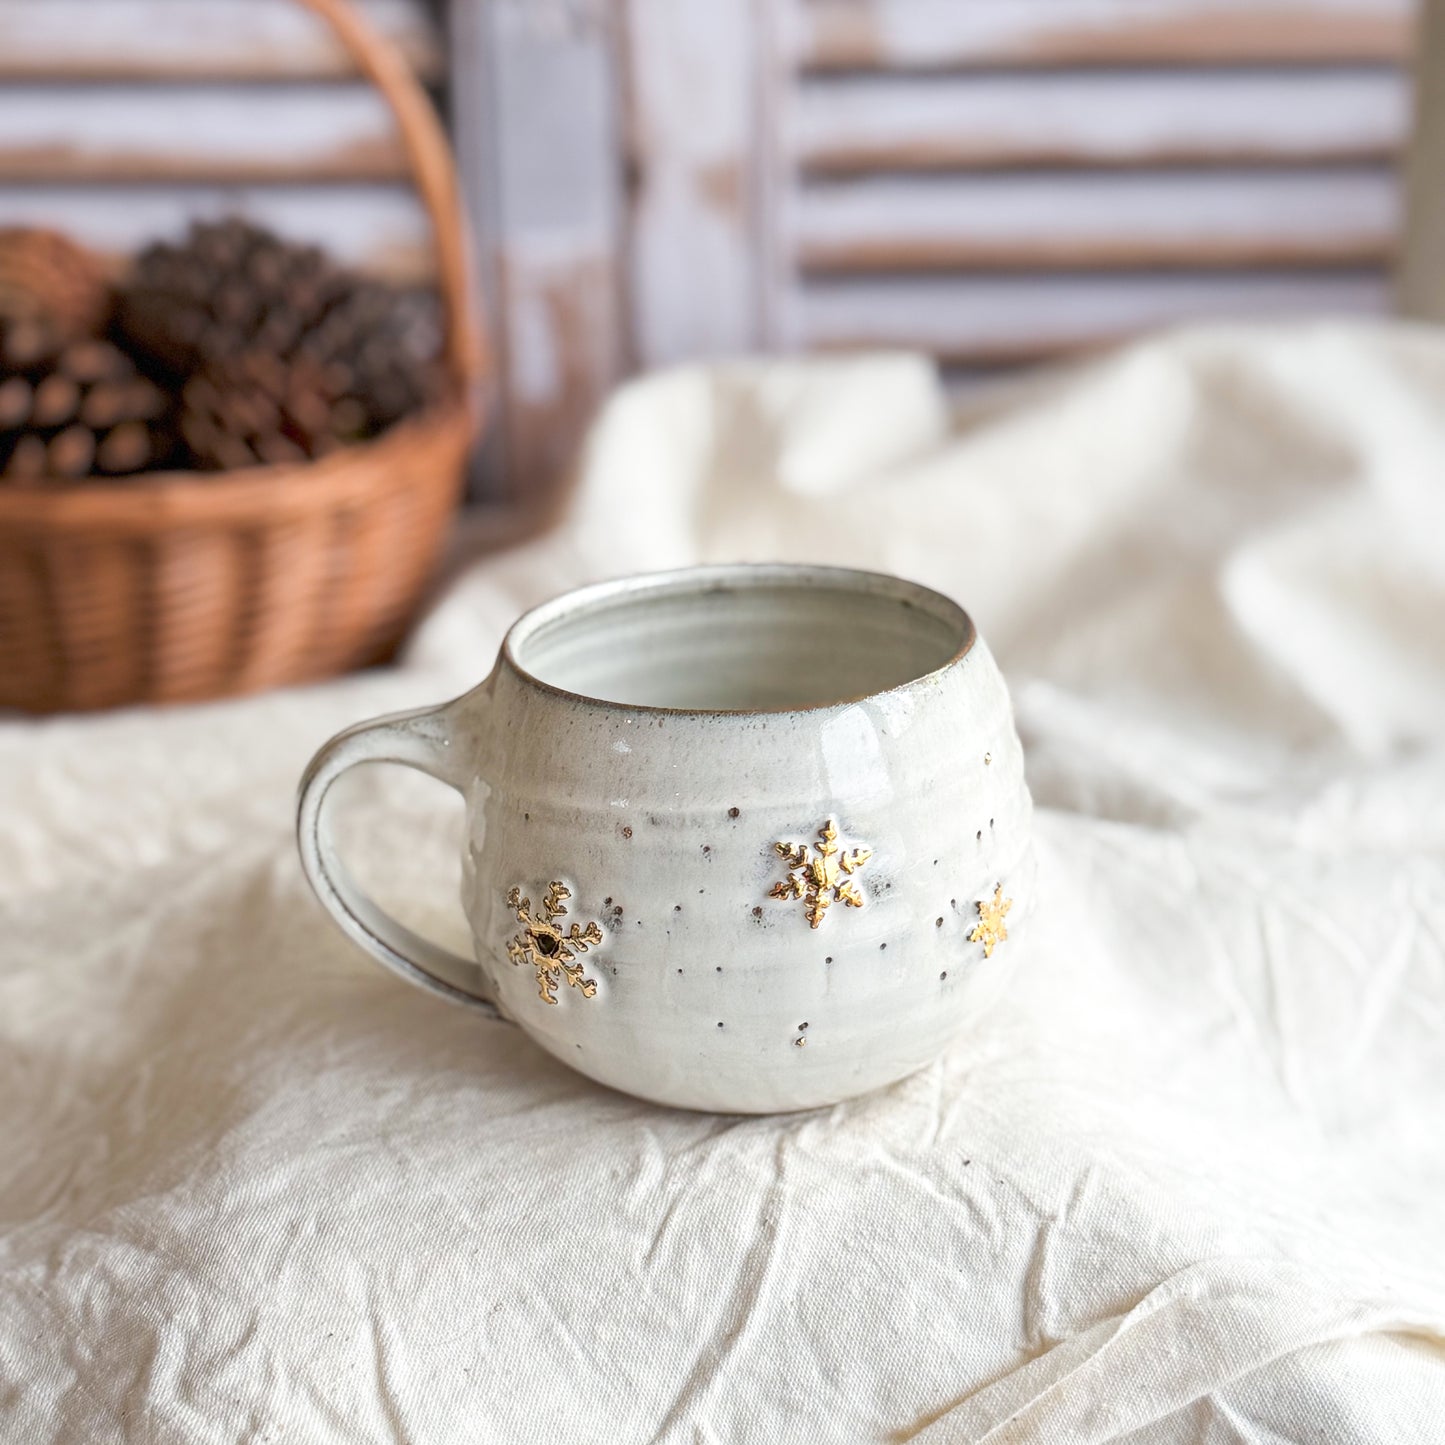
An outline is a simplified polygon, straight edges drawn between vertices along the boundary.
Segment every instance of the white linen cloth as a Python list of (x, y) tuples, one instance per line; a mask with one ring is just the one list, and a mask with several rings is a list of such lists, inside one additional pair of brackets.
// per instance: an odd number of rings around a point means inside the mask
[[(764, 1442), (1425, 1441), (1445, 1432), (1445, 338), (1399, 328), (1321, 327), (1184, 333), (1137, 346), (953, 422), (928, 367), (908, 357), (692, 368), (630, 385), (600, 417), (561, 530), (466, 574), (415, 636), (404, 669), (227, 705), (0, 725), (0, 1438), (7, 1442)], [(882, 1093), (810, 1115), (742, 1120), (664, 1111), (594, 1087), (533, 1048), (519, 1031), (440, 1004), (378, 970), (329, 924), (303, 884), (290, 832), (294, 783), (314, 746), (352, 719), (456, 693), (485, 674), (505, 624), (525, 605), (590, 578), (699, 560), (829, 560), (895, 571), (945, 589), (971, 609), (1010, 678), (1039, 810), (1040, 900), (1028, 934), (1013, 941), (1015, 985), (985, 1026), (932, 1067)], [(410, 921), (456, 944), (457, 808), (441, 787), (389, 768), (354, 779), (346, 830), (356, 865)]]

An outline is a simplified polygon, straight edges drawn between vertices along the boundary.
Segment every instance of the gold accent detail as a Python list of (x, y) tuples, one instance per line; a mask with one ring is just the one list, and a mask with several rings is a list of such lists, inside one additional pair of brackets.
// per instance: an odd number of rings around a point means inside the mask
[[(774, 885), (767, 896), (776, 899), (803, 899), (806, 903), (805, 914), (812, 929), (819, 928), (826, 912), (833, 902), (840, 901), (851, 907), (862, 908), (865, 901), (854, 886), (851, 876), (865, 864), (872, 855), (872, 849), (858, 848), (845, 853), (837, 844), (837, 831), (831, 819), (818, 833), (818, 842), (814, 845), (777, 842), (772, 846), (789, 867), (789, 879)], [(809, 859), (810, 846), (816, 850), (816, 857)]]
[(980, 921), (969, 936), (971, 942), (982, 942), (984, 949), (985, 957), (989, 958), (997, 945), (1010, 937), (1004, 920), (1013, 905), (1013, 900), (1003, 898), (1001, 887), (997, 885), (993, 899), (976, 903), (980, 917)]
[(566, 934), (555, 925), (555, 920), (566, 915), (565, 900), (571, 897), (570, 890), (560, 882), (550, 882), (539, 917), (532, 916), (531, 900), (521, 896), (519, 888), (513, 887), (507, 895), (507, 903), (523, 927), (505, 946), (514, 964), (535, 967), (540, 998), (547, 1004), (556, 1005), (555, 987), (564, 982), (590, 999), (597, 992), (597, 982), (585, 976), (582, 963), (576, 962), (576, 955), (604, 941), (602, 932), (597, 922), (589, 922), (584, 929), (575, 920)]

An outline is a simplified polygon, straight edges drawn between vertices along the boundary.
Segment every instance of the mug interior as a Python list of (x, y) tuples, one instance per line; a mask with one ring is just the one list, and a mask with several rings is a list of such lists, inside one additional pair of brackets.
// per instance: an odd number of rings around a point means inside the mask
[(821, 567), (741, 566), (696, 569), (598, 584), (557, 599), (527, 614), (510, 632), (504, 649), (514, 668), (543, 686), (616, 706), (707, 712), (788, 711), (824, 707), (890, 690), (935, 672), (967, 651), (974, 637), (969, 616), (951, 600), (923, 586), (880, 574)]

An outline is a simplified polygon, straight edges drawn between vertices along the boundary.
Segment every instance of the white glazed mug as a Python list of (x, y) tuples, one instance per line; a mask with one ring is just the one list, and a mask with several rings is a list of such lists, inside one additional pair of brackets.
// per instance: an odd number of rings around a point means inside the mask
[[(513, 1022), (556, 1058), (597, 1081), (658, 1103), (702, 1110), (759, 1113), (822, 1106), (890, 1083), (929, 1063), (983, 1010), (1013, 968), (1015, 930), (1032, 897), (1031, 804), (1005, 682), (965, 612), (942, 594), (897, 578), (845, 569), (767, 565), (700, 568), (591, 585), (533, 609), (510, 628), (491, 676), (468, 694), (436, 708), (382, 718), (341, 732), (316, 754), (301, 785), (297, 831), (307, 878), (340, 927), (390, 969), (421, 987)], [(348, 878), (327, 827), (327, 792), (340, 773), (367, 761), (414, 766), (459, 790), (468, 808), (462, 901), (475, 939), (476, 960), (447, 953), (381, 912)]]

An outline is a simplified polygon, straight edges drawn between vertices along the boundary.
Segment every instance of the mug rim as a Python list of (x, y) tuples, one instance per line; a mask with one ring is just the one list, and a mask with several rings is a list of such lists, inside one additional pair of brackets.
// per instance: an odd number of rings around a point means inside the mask
[[(809, 715), (854, 705), (868, 700), (908, 692), (945, 672), (966, 658), (979, 638), (971, 615), (958, 603), (938, 590), (893, 574), (851, 567), (798, 563), (736, 563), (700, 565), (631, 574), (570, 589), (528, 609), (506, 630), (499, 655), (511, 671), (525, 684), (559, 698), (611, 711), (652, 715), (745, 718), (754, 716)], [(938, 666), (889, 687), (799, 707), (719, 708), (621, 702), (572, 690), (544, 680), (519, 660), (517, 649), (539, 630), (579, 609), (625, 596), (716, 591), (739, 583), (750, 588), (781, 584), (805, 587), (843, 584), (850, 590), (899, 601), (960, 625), (962, 638), (959, 648)]]

